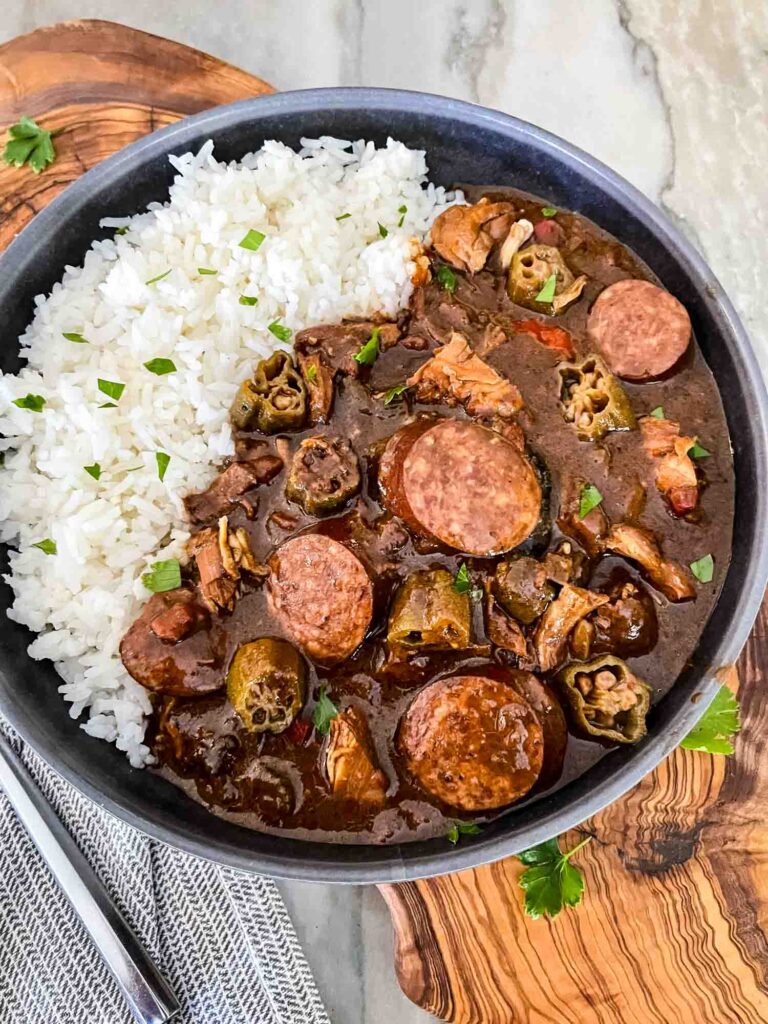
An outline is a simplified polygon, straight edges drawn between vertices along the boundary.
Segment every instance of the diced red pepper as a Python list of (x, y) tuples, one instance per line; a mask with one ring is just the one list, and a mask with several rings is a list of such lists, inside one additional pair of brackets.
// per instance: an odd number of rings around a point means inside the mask
[(304, 745), (312, 730), (312, 723), (297, 717), (285, 731), (285, 736), (293, 743), (297, 745)]
[(561, 353), (567, 358), (572, 359), (575, 355), (575, 349), (572, 337), (569, 332), (563, 328), (548, 324), (538, 319), (526, 319), (513, 322), (513, 326), (516, 331), (532, 335), (538, 342), (548, 348)]

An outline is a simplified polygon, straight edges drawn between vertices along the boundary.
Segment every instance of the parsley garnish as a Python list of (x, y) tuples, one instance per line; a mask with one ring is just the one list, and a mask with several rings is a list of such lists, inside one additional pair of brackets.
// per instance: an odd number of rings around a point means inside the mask
[(581, 491), (579, 506), (579, 519), (584, 519), (590, 512), (601, 504), (603, 500), (603, 496), (597, 487), (590, 484), (586, 484)]
[(342, 221), (351, 217), (351, 213), (347, 212), (346, 212), (334, 218), (338, 221)]
[(109, 402), (101, 404), (98, 408), (100, 409), (111, 408), (117, 408), (117, 407), (116, 403), (112, 402)]
[(550, 206), (546, 206), (541, 208), (541, 212), (544, 217), (549, 218), (554, 217), (558, 212), (556, 208)]
[(365, 365), (373, 365), (376, 361), (379, 355), (379, 341), (380, 327), (374, 327), (370, 338), (353, 357), (358, 364)]
[(101, 468), (100, 464), (96, 463), (95, 464), (88, 466), (83, 467), (85, 471), (93, 478), (98, 481), (101, 475)]
[(291, 338), (292, 334), (291, 329), (281, 324), (277, 320), (268, 325), (268, 329), (277, 339), (283, 342), (287, 342)]
[(265, 235), (259, 231), (254, 229), (249, 229), (243, 239), (239, 242), (239, 246), (250, 251), (257, 251), (265, 239)]
[(525, 894), (525, 912), (530, 918), (537, 919), (544, 915), (552, 918), (558, 915), (564, 906), (573, 907), (581, 903), (584, 887), (584, 879), (580, 870), (569, 863), (570, 859), (590, 841), (591, 836), (587, 836), (570, 851), (563, 853), (556, 838), (533, 847), (519, 854), (518, 858), (527, 868), (519, 878), (519, 884)]
[(383, 239), (387, 237), (389, 232), (388, 232), (387, 228), (383, 226), (379, 221), (378, 223), (378, 229), (380, 237)]
[(102, 379), (98, 379), (97, 382), (99, 390), (110, 398), (118, 402), (126, 386), (124, 383), (108, 381)]
[(328, 733), (331, 720), (338, 716), (338, 708), (330, 699), (327, 695), (326, 686), (321, 686), (319, 694), (318, 700), (313, 711), (313, 723), (317, 731), (322, 734)]
[(164, 452), (158, 451), (156, 454), (156, 460), (159, 480), (162, 482), (169, 464), (171, 460), (171, 456)]
[(202, 267), (198, 267), (197, 270), (198, 274), (202, 276), (215, 276), (218, 272), (217, 270), (210, 268)]
[(20, 408), (35, 412), (42, 412), (47, 400), (41, 396), (29, 393), (22, 398), (15, 399), (12, 404)]
[(726, 686), (721, 685), (715, 697), (699, 722), (680, 744), (681, 748), (715, 754), (728, 755), (734, 753), (732, 738), (741, 728), (739, 703), (737, 699)]
[(311, 383), (316, 383), (318, 375), (317, 372), (317, 367), (314, 365), (309, 365), (306, 370), (305, 376), (307, 380)]
[(258, 304), (258, 298), (254, 296), (242, 295), (239, 298), (239, 304), (246, 306), (254, 306)]
[(63, 332), (63, 337), (67, 340), (71, 342), (80, 344), (84, 344), (88, 343), (82, 334), (77, 333), (73, 332)]
[(147, 285), (151, 285), (160, 281), (167, 277), (171, 272), (172, 268), (170, 268), (162, 273), (151, 278), (144, 283)]
[(450, 825), (446, 834), (448, 841), (455, 845), (458, 843), (461, 835), (474, 835), (479, 834), (482, 830), (480, 826), (473, 823), (455, 822)]
[(52, 540), (47, 538), (31, 545), (33, 548), (37, 548), (44, 552), (48, 556), (57, 554), (57, 544)]
[(152, 373), (158, 376), (176, 372), (177, 368), (173, 361), (167, 358), (158, 357), (144, 363), (144, 367)]
[(8, 130), (10, 138), (6, 144), (2, 157), (8, 164), (20, 167), (27, 163), (35, 174), (39, 173), (55, 160), (56, 154), (52, 140), (54, 133), (42, 128), (30, 117), (22, 117), (19, 122), (11, 126)]
[(696, 441), (688, 451), (689, 456), (694, 459), (698, 459), (710, 457), (711, 453), (702, 446)]
[(700, 558), (690, 563), (690, 568), (694, 575), (701, 583), (705, 584), (712, 581), (714, 572), (714, 560), (712, 555), (708, 553)]
[(124, 225), (115, 229), (115, 236), (121, 236), (127, 234), (128, 230), (128, 225)]
[(664, 419), (665, 415), (664, 410), (662, 406), (658, 406), (652, 410), (649, 414), (651, 417), (659, 419)]
[(457, 279), (456, 275), (451, 268), (442, 263), (437, 269), (436, 276), (438, 281), (446, 291), (453, 293), (456, 289), (457, 283)]
[(555, 272), (550, 274), (541, 290), (535, 298), (535, 301), (542, 303), (551, 303), (554, 299), (557, 280), (557, 276)]
[(453, 581), (453, 590), (460, 594), (469, 592), (471, 585), (468, 569), (466, 563), (462, 563)]
[(398, 224), (398, 228), (403, 226), (404, 221), (407, 210), (407, 205), (401, 205), (398, 209), (398, 211), (401, 215)]
[(150, 572), (142, 574), (142, 582), (147, 589), (155, 593), (167, 592), (181, 586), (181, 577), (180, 564), (177, 559), (162, 560), (152, 564)]
[(384, 396), (384, 405), (389, 405), (398, 397), (399, 397), (409, 389), (409, 385), (405, 384), (397, 385), (387, 390)]

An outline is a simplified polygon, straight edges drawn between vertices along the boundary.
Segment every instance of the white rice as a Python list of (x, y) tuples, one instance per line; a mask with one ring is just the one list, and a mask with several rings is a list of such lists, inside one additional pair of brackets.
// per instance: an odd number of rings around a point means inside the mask
[[(410, 296), (412, 237), (423, 238), (437, 214), (456, 198), (426, 182), (425, 155), (390, 139), (384, 148), (326, 138), (302, 141), (300, 154), (273, 140), (238, 163), (217, 163), (210, 141), (198, 153), (170, 159), (177, 171), (168, 202), (130, 218), (107, 218), (102, 224), (126, 231), (109, 240), (94, 242), (81, 267), (69, 267), (49, 296), (37, 296), (34, 320), (20, 341), (28, 366), (17, 375), (0, 376), (0, 447), (6, 454), (0, 481), (0, 540), (12, 545), (10, 582), (16, 597), (10, 616), (39, 634), (28, 650), (33, 659), (51, 659), (65, 683), (60, 688), (73, 718), (88, 712), (82, 727), (90, 734), (116, 743), (137, 767), (150, 759), (143, 740), (148, 693), (126, 674), (119, 657), (118, 642), (148, 596), (140, 575), (157, 559), (183, 556), (188, 531), (181, 498), (208, 485), (222, 459), (233, 452), (228, 413), (238, 382), (250, 374), (255, 362), (281, 345), (267, 327), (276, 320), (293, 330), (348, 315), (395, 314)], [(99, 408), (110, 399), (97, 388), (98, 378), (126, 385), (115, 408)], [(176, 373), (154, 376), (142, 364), (159, 356), (174, 360)], [(11, 404), (29, 393), (46, 398), (42, 414)], [(256, 253), (238, 245), (250, 228), (267, 236)], [(172, 457), (163, 481), (158, 480), (157, 451)], [(45, 539), (54, 540), (58, 553), (50, 556), (32, 545)], [(99, 463), (101, 478), (93, 479), (83, 468)], [(83, 335), (87, 345), (64, 339), (64, 332)], [(240, 304), (242, 294), (259, 298), (256, 306)], [(199, 275), (198, 267), (215, 269), (216, 275)], [(154, 285), (145, 282), (171, 271)]]

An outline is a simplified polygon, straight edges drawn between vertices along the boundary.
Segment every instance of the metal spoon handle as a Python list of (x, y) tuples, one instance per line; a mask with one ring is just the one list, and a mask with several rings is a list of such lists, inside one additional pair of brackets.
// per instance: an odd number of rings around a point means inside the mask
[(68, 898), (121, 989), (136, 1020), (142, 1024), (162, 1024), (172, 1019), (181, 1008), (175, 996), (113, 902), (95, 873), (4, 737), (0, 733), (0, 785), (64, 893)]

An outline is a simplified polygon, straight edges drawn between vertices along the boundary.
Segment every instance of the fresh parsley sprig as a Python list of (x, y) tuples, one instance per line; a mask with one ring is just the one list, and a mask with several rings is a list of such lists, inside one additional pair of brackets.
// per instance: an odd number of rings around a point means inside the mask
[(733, 737), (741, 728), (739, 701), (726, 686), (722, 685), (714, 699), (700, 721), (682, 741), (679, 745), (685, 749), (713, 754), (729, 755), (734, 753)]
[(565, 853), (560, 849), (559, 840), (555, 838), (533, 847), (519, 854), (518, 859), (527, 867), (518, 880), (525, 894), (524, 903), (525, 913), (534, 920), (544, 916), (555, 918), (564, 907), (575, 907), (581, 902), (584, 890), (584, 879), (581, 870), (570, 863), (572, 857), (586, 845), (592, 837), (587, 835), (581, 842)]
[(20, 167), (27, 163), (34, 174), (39, 174), (56, 159), (56, 154), (52, 139), (59, 132), (52, 132), (44, 129), (33, 119), (25, 116), (17, 123), (11, 126), (8, 131), (10, 137), (3, 152), (3, 158), (7, 164)]

